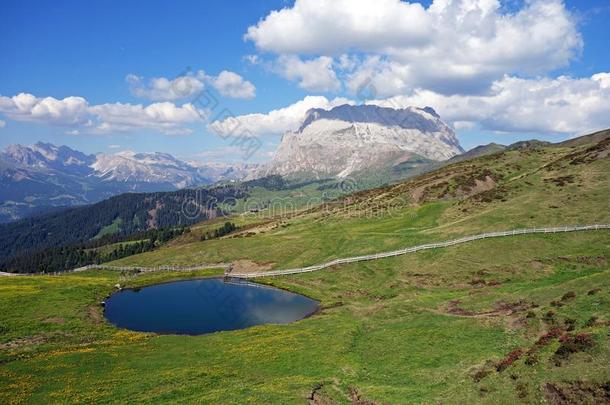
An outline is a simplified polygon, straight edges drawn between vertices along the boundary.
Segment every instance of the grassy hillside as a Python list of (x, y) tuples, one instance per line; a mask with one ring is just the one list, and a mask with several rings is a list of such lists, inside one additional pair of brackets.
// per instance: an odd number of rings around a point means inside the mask
[[(181, 264), (248, 259), (269, 265), (274, 268), (312, 264), (334, 257), (371, 253), (488, 231), (530, 227), (610, 222), (609, 198), (610, 192), (607, 152), (610, 140), (572, 148), (558, 147), (516, 149), (448, 166), (410, 181), (381, 189), (364, 191), (301, 213), (269, 220), (264, 212), (237, 216), (236, 223), (252, 224), (238, 234), (218, 240), (200, 242), (196, 231), (165, 248), (147, 254), (124, 259), (119, 263), (132, 265)], [(259, 226), (251, 225), (259, 219), (265, 219)]]
[[(610, 352), (610, 231), (553, 235), (535, 235), (479, 241), (441, 250), (331, 268), (327, 271), (261, 280), (320, 300), (323, 309), (315, 316), (287, 325), (269, 325), (193, 337), (146, 334), (118, 330), (104, 322), (98, 303), (115, 285), (140, 286), (169, 279), (211, 275), (210, 271), (183, 274), (162, 273), (139, 276), (102, 271), (53, 277), (0, 278), (0, 402), (176, 402), (233, 403), (471, 403), (559, 402), (563, 400), (597, 403), (608, 401)], [(601, 137), (573, 145), (548, 146), (529, 144), (473, 160), (460, 162), (397, 185), (363, 192), (305, 211), (274, 218), (258, 213), (243, 214), (232, 219), (242, 230), (215, 240), (199, 241), (200, 234), (218, 227), (221, 219), (201, 224), (161, 249), (115, 262), (130, 265), (185, 264), (227, 260), (252, 270), (310, 264), (339, 256), (380, 251), (491, 230), (584, 223), (610, 223), (610, 139)]]

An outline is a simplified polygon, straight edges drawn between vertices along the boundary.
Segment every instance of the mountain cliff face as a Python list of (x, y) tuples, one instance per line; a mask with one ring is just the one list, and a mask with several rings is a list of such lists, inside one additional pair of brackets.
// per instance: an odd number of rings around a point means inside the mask
[(285, 133), (272, 161), (262, 170), (264, 174), (277, 174), (290, 177), (343, 177), (394, 165), (417, 156), (436, 161), (445, 160), (463, 152), (453, 130), (443, 122), (432, 108), (414, 108), (396, 109), (367, 105), (343, 105), (329, 110), (313, 109), (308, 112), (302, 124), (298, 130)]

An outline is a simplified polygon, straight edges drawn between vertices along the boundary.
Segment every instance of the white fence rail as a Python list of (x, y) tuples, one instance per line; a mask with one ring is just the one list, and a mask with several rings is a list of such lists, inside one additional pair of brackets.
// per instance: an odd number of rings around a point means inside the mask
[(516, 230), (496, 232), (492, 232), (468, 236), (448, 241), (421, 245), (393, 251), (360, 256), (337, 259), (321, 264), (305, 267), (281, 270), (276, 270), (252, 273), (233, 273), (227, 274), (231, 277), (249, 279), (260, 277), (269, 277), (310, 272), (321, 270), (336, 265), (372, 260), (403, 255), (424, 250), (442, 248), (481, 239), (529, 234), (548, 233), (556, 233), (610, 229), (610, 224), (594, 224), (596, 225), (576, 226), (569, 226), (549, 228), (520, 229)]

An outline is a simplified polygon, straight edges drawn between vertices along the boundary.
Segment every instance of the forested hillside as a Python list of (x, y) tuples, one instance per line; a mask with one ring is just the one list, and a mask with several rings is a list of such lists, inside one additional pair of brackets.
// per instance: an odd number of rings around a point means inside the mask
[(246, 195), (243, 188), (231, 186), (224, 186), (210, 189), (182, 190), (173, 192), (125, 194), (88, 206), (80, 207), (0, 225), (0, 268), (11, 260), (18, 256), (29, 255), (50, 248), (59, 248), (85, 242), (108, 235), (126, 236), (147, 230), (185, 226), (222, 214), (217, 202), (240, 198)]
[(150, 251), (178, 236), (190, 232), (190, 228), (179, 227), (173, 228), (153, 229), (128, 236), (112, 235), (107, 235), (101, 238), (86, 242), (66, 246), (49, 248), (17, 254), (2, 260), (0, 266), (4, 271), (16, 273), (52, 273), (72, 270), (86, 265), (103, 263)]

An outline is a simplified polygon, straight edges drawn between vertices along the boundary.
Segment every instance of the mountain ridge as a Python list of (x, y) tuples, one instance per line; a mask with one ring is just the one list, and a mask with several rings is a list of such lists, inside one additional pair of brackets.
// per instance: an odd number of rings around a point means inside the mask
[(2, 191), (0, 195), (0, 222), (5, 222), (59, 207), (66, 207), (94, 203), (127, 192), (153, 192), (172, 191), (190, 187), (196, 187), (211, 184), (221, 179), (241, 178), (245, 169), (238, 165), (209, 165), (183, 161), (167, 153), (140, 153), (125, 151), (114, 154), (86, 154), (64, 145), (58, 146), (48, 143), (38, 142), (32, 145), (10, 145), (0, 152), (0, 184)]
[(435, 161), (442, 161), (464, 152), (453, 130), (441, 120), (439, 115), (430, 107), (421, 108), (411, 107), (396, 109), (371, 105), (351, 105), (345, 104), (328, 110), (320, 109), (312, 109), (308, 111), (299, 129), (285, 132), (272, 160), (257, 173), (267, 175), (276, 174), (295, 178), (311, 176), (315, 178), (330, 177), (342, 178), (398, 164), (416, 155)]

